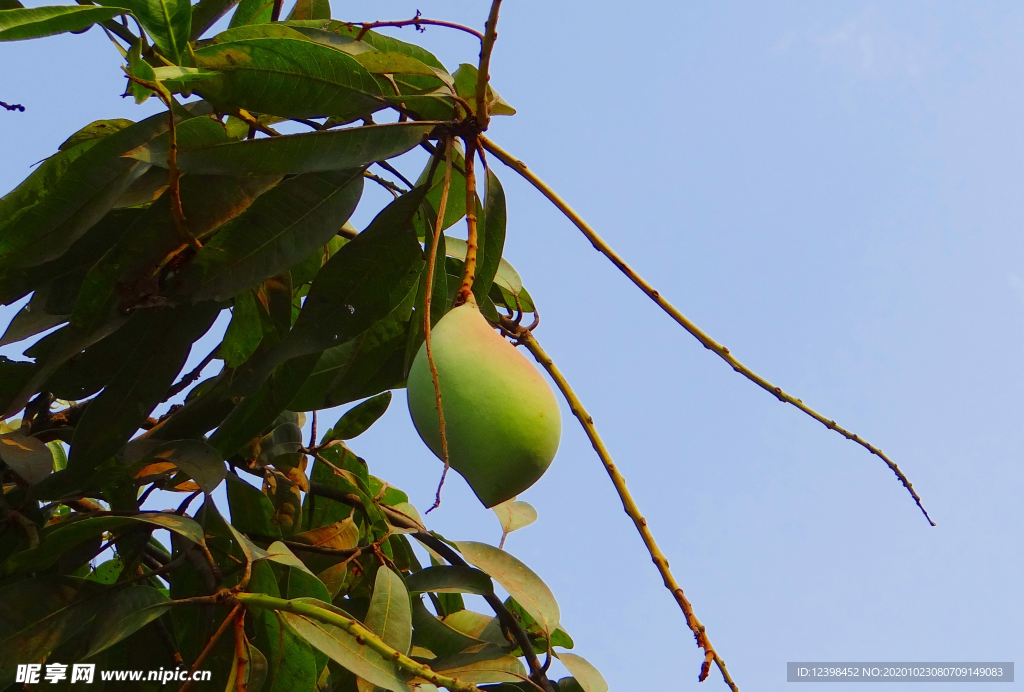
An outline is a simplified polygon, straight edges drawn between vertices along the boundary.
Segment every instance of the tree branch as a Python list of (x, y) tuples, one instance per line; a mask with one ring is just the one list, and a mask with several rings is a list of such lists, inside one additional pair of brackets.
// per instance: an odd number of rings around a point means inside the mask
[(439, 20), (425, 19), (421, 17), (421, 13), (417, 10), (415, 18), (409, 20), (383, 21), (365, 23), (351, 23), (350, 25), (359, 24), (362, 28), (355, 40), (361, 41), (367, 32), (375, 28), (388, 27), (398, 27), (413, 26), (421, 33), (425, 31), (424, 26), (440, 26), (455, 29), (472, 35), (483, 41), (485, 36), (473, 28), (455, 23)]
[[(624, 478), (618, 470), (597, 432), (592, 419), (552, 360), (543, 350), (530, 331), (518, 328), (518, 341), (527, 347), (541, 365), (553, 379), (568, 403), (574, 415), (580, 422), (612, 481), (628, 516), (632, 519), (663, 579), (665, 587), (673, 594), (698, 644), (706, 652), (699, 679), (702, 683), (707, 678), (712, 660), (717, 665), (725, 681), (734, 692), (738, 692), (738, 687), (732, 679), (724, 662), (712, 646), (704, 627), (696, 617), (690, 603), (669, 569), (668, 561), (660, 550), (647, 523), (628, 490)], [(515, 327), (510, 321), (509, 326)]]
[(489, 16), (485, 26), (485, 35), (482, 41), (476, 87), (476, 112), (478, 125), (480, 132), (487, 131), (489, 123), (489, 116), (486, 92), (490, 77), (489, 72), (489, 66), (494, 44), (497, 37), (497, 23), (501, 0), (492, 0)]
[(457, 307), (471, 298), (477, 263), (478, 239), (476, 204), (475, 154), (477, 146), (477, 137), (466, 137), (464, 141), (466, 149), (465, 160), (466, 200), (467, 250), (464, 262), (462, 282), (455, 297), (454, 303)]
[(385, 643), (380, 637), (357, 621), (335, 612), (318, 607), (309, 603), (277, 598), (262, 594), (250, 593), (239, 593), (234, 597), (243, 605), (279, 611), (288, 612), (340, 628), (356, 638), (357, 642), (364, 645), (380, 654), (387, 660), (392, 660), (400, 668), (426, 680), (439, 687), (444, 687), (455, 692), (478, 692), (478, 687), (435, 672), (427, 665), (419, 663)]
[(881, 450), (857, 435), (850, 432), (806, 405), (800, 400), (775, 386), (733, 357), (728, 349), (714, 340), (687, 318), (666, 300), (615, 253), (579, 215), (521, 161), (515, 158), (481, 134), (480, 140), (484, 148), (527, 180), (571, 220), (583, 233), (596, 249), (603, 254), (624, 274), (670, 316), (705, 347), (727, 362), (735, 371), (785, 403), (791, 404), (829, 429), (858, 444), (883, 460), (908, 491), (930, 524), (935, 526), (908, 478)]
[(0, 100), (0, 107), (2, 107), (9, 111), (16, 111), (25, 112), (25, 107), (20, 104), (9, 104)]

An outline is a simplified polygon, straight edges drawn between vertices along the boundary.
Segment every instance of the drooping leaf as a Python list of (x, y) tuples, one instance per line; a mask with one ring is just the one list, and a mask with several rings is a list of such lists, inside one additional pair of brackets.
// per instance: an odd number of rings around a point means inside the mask
[(557, 628), (560, 618), (558, 604), (549, 588), (529, 567), (508, 553), (486, 544), (477, 542), (457, 542), (456, 545), (467, 561), (490, 575), (541, 625), (545, 632), (551, 633)]
[(172, 464), (196, 482), (205, 493), (210, 493), (225, 479), (227, 471), (223, 458), (217, 450), (210, 445), (199, 440), (175, 440), (158, 446), (146, 455), (145, 461), (149, 463), (165, 462)]
[[(144, 27), (164, 56), (177, 64), (181, 64), (188, 54), (187, 45), (191, 31), (192, 7), (188, 0), (124, 0), (121, 5), (128, 8)], [(106, 4), (110, 0), (105, 0), (100, 4)]]
[(223, 226), (204, 246), (189, 265), (174, 280), (175, 291), (196, 301), (212, 299), (223, 300), (262, 283), (299, 262), (311, 252), (324, 246), (353, 212), (361, 196), (363, 180), (360, 170), (301, 174), (283, 182), (259, 198), (244, 212)]
[[(476, 92), (478, 73), (477, 68), (470, 64), (462, 64), (453, 75), (455, 87), (458, 95), (468, 102), (474, 114), (476, 110)], [(498, 95), (489, 82), (486, 88), (488, 112), (492, 115), (513, 115), (517, 112)]]
[[(169, 195), (165, 194), (152, 205), (90, 271), (84, 282), (72, 315), (72, 323), (87, 331), (117, 312), (151, 304), (164, 290), (161, 285), (159, 267), (183, 246), (183, 239), (176, 227), (171, 212)], [(213, 176), (185, 176), (181, 182), (181, 201), (186, 213), (189, 234), (202, 239), (215, 229), (244, 211), (265, 191), (276, 183), (279, 178), (272, 176), (241, 178)]]
[(373, 397), (362, 402), (345, 413), (338, 421), (329, 433), (329, 439), (347, 440), (355, 438), (364, 432), (385, 413), (389, 406), (393, 395), (388, 391)]
[[(179, 153), (178, 166), (185, 173), (217, 175), (278, 175), (351, 169), (397, 156), (416, 146), (437, 124), (429, 122), (405, 122), (316, 132), (219, 144), (191, 149), (183, 148)], [(166, 167), (166, 148), (145, 145), (129, 153), (131, 157)]]
[(502, 655), (491, 658), (488, 654), (484, 654), (487, 659), (464, 663), (462, 659), (471, 657), (461, 655), (444, 660), (434, 662), (437, 671), (447, 676), (454, 677), (466, 683), (477, 685), (486, 683), (515, 682), (523, 680), (527, 676), (527, 671), (521, 662), (512, 656)]
[(0, 241), (0, 266), (33, 266), (59, 257), (76, 240), (104, 216), (132, 182), (147, 170), (147, 166), (121, 156), (168, 130), (167, 114), (158, 114), (99, 140), (70, 164), (62, 175), (31, 206), (23, 208), (3, 225)]
[(24, 435), (20, 432), (12, 432), (0, 436), (0, 458), (23, 479), (31, 484), (35, 484), (53, 472), (54, 468), (53, 456), (46, 444), (36, 438)]
[(280, 526), (273, 521), (274, 506), (264, 493), (232, 474), (227, 477), (226, 487), (231, 516), (232, 525), (240, 531), (246, 534), (276, 539), (281, 537)]
[(517, 501), (513, 499), (492, 507), (500, 522), (504, 533), (507, 534), (527, 526), (535, 522), (538, 517), (537, 511), (528, 503), (521, 501)]
[(224, 339), (219, 351), (219, 356), (225, 361), (225, 365), (230, 368), (236, 368), (247, 360), (256, 350), (262, 340), (263, 334), (258, 310), (255, 298), (252, 291), (244, 291), (235, 296), (231, 320), (225, 333)]
[(125, 445), (157, 404), (162, 401), (188, 356), (193, 342), (209, 328), (220, 309), (215, 304), (206, 303), (187, 308), (159, 308), (140, 312), (132, 318), (149, 321), (151, 325), (132, 353), (128, 354), (121, 368), (101, 394), (89, 404), (76, 428), (69, 457), (68, 471), (78, 474), (86, 474)]
[(412, 629), (410, 598), (402, 579), (387, 567), (382, 565), (377, 571), (373, 593), (365, 621), (366, 626), (388, 644), (402, 653), (407, 654), (411, 645)]
[(557, 652), (558, 658), (573, 676), (584, 692), (608, 692), (609, 686), (599, 671), (583, 657), (563, 652)]
[(469, 567), (440, 565), (429, 567), (410, 575), (406, 580), (406, 584), (410, 592), (415, 593), (429, 592), (440, 593), (468, 593), (480, 595), (487, 595), (493, 593), (493, 587), (490, 577), (482, 571)]
[(0, 589), (0, 685), (6, 686), (14, 682), (17, 665), (30, 661), (39, 661), (60, 644), (81, 630), (103, 606), (103, 599), (94, 597), (103, 587), (94, 582), (68, 577), (40, 577), (19, 581)]
[(93, 623), (90, 632), (88, 649), (82, 658), (89, 658), (133, 634), (138, 630), (170, 609), (170, 599), (154, 587), (142, 585), (115, 590), (109, 598), (104, 599), (103, 608)]
[[(386, 659), (364, 644), (359, 644), (354, 637), (338, 627), (309, 619), (303, 616), (279, 611), (279, 615), (291, 629), (313, 646), (350, 671), (376, 685), (395, 692), (409, 692), (409, 688), (399, 675), (394, 663)], [(328, 604), (323, 604), (324, 609), (334, 609)]]
[(503, 258), (507, 216), (505, 195), (501, 183), (490, 168), (486, 174), (486, 195), (479, 235), (481, 239), (478, 255), (478, 265), (473, 288), (474, 294), (479, 304), (486, 300), (493, 282), (501, 275), (503, 281), (508, 282), (510, 290), (518, 279), (519, 291), (523, 285), (517, 273)]
[(10, 41), (37, 38), (68, 32), (81, 32), (96, 23), (108, 20), (127, 11), (122, 7), (73, 6), (55, 6), (28, 8), (0, 9), (0, 41)]
[(439, 656), (453, 655), (472, 647), (483, 646), (486, 642), (467, 635), (441, 621), (428, 611), (420, 596), (416, 595), (412, 597), (413, 644), (427, 649)]
[[(317, 678), (317, 667), (312, 647), (287, 627), (275, 611), (258, 609), (252, 612), (256, 633), (254, 642), (265, 654), (267, 661), (267, 678), (264, 692), (289, 692), (314, 689)], [(262, 561), (254, 564), (249, 590), (277, 597), (282, 597), (276, 576), (268, 563)]]

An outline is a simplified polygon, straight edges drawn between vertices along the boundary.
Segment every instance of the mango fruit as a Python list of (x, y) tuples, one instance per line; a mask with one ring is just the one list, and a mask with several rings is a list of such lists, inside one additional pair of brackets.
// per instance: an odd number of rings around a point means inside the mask
[[(475, 302), (471, 300), (446, 314), (431, 331), (431, 345), (438, 378), (446, 430), (450, 466), (464, 477), (482, 503), (489, 508), (514, 497), (534, 484), (548, 468), (558, 448), (561, 430), (560, 412), (555, 396), (540, 372), (512, 344), (497, 333), (481, 314)], [(408, 403), (414, 424), (422, 439), (438, 458), (443, 459), (435, 392), (424, 343), (416, 355), (408, 377)]]

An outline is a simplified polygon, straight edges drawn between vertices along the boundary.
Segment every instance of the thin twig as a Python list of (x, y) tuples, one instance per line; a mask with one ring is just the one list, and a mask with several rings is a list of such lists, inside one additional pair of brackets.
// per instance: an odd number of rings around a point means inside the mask
[(221, 345), (218, 344), (190, 373), (185, 376), (176, 384), (171, 387), (163, 400), (165, 402), (180, 393), (199, 378), (206, 367), (214, 360)]
[(478, 237), (476, 203), (476, 183), (474, 170), (475, 152), (477, 145), (476, 137), (468, 137), (464, 140), (466, 149), (465, 162), (466, 200), (467, 248), (464, 264), (462, 282), (455, 297), (454, 303), (457, 307), (471, 298), (477, 263)]
[(175, 512), (175, 514), (182, 516), (187, 512), (188, 508), (191, 503), (198, 495), (202, 494), (202, 491), (194, 491), (181, 503)]
[(496, 30), (501, 0), (493, 0), (485, 27), (485, 35), (482, 41), (480, 55), (476, 87), (476, 111), (477, 121), (480, 132), (487, 131), (489, 123), (489, 116), (486, 92), (490, 77), (489, 72), (490, 60), (497, 34)]
[(408, 191), (382, 177), (376, 175), (368, 171), (363, 171), (363, 177), (371, 180), (392, 193), (396, 199), (402, 194), (406, 193)]
[(310, 440), (309, 447), (313, 449), (316, 445), (317, 431), (317, 411), (313, 410), (311, 416), (311, 421)]
[(699, 678), (701, 682), (707, 678), (711, 661), (717, 665), (725, 681), (734, 692), (738, 692), (738, 688), (729, 673), (724, 662), (712, 646), (704, 627), (696, 617), (690, 603), (669, 569), (668, 561), (658, 547), (646, 520), (642, 515), (626, 486), (625, 480), (615, 465), (597, 431), (593, 421), (564, 377), (530, 332), (520, 329), (518, 333), (518, 341), (527, 347), (541, 365), (553, 379), (568, 403), (574, 415), (580, 422), (612, 481), (628, 516), (632, 519), (664, 581), (664, 585), (675, 597), (698, 644), (705, 651), (705, 659)]
[(2, 107), (9, 111), (16, 111), (25, 112), (25, 107), (20, 104), (9, 104), (0, 100), (0, 107)]
[(351, 23), (350, 25), (360, 24), (362, 28), (355, 40), (361, 41), (367, 32), (373, 29), (383, 27), (398, 27), (413, 26), (422, 33), (426, 30), (422, 27), (428, 25), (445, 27), (454, 29), (468, 33), (483, 41), (485, 35), (470, 27), (451, 22), (440, 20), (425, 19), (421, 17), (421, 13), (417, 10), (415, 18), (409, 20), (383, 21), (364, 23)]
[(283, 5), (283, 0), (274, 0), (273, 8), (272, 9), (271, 22), (275, 22), (279, 21)]
[(410, 189), (416, 186), (410, 181), (396, 168), (387, 161), (377, 161), (376, 164), (398, 178), (401, 181)]
[(249, 113), (243, 109), (239, 109), (231, 114), (235, 116), (247, 124), (251, 128), (268, 135), (268, 136), (275, 137), (281, 136), (281, 133), (268, 126), (264, 125)]
[(440, 506), (442, 489), (450, 466), (449, 454), (439, 377), (433, 354), (431, 338), (431, 308), (437, 249), (437, 244), (441, 237), (450, 189), (452, 173), (452, 151), (454, 147), (454, 139), (448, 138), (445, 143), (445, 170), (441, 195), (431, 241), (427, 245), (428, 254), (425, 283), (423, 325), (425, 349), (433, 385), (439, 419), (439, 428), (444, 469), (438, 486), (434, 503), (427, 513), (431, 512)]
[(187, 692), (193, 681), (193, 675), (209, 654), (218, 640), (231, 624), (232, 624), (237, 613), (242, 606), (240, 604), (236, 604), (212, 636), (192, 666), (190, 667), (186, 682), (179, 688), (178, 692)]
[(167, 564), (154, 569), (126, 580), (119, 582), (119, 584), (129, 584), (165, 574), (175, 569), (182, 564), (186, 559), (186, 555), (182, 554)]
[(856, 443), (883, 460), (909, 492), (931, 526), (936, 526), (924, 508), (921, 499), (906, 476), (891, 459), (878, 448), (807, 406), (803, 402), (775, 386), (733, 357), (728, 349), (714, 340), (667, 301), (614, 252), (579, 215), (521, 161), (515, 158), (481, 134), (480, 141), (483, 147), (526, 179), (568, 217), (583, 233), (596, 249), (607, 257), (626, 276), (707, 349), (711, 350), (729, 364), (735, 371), (785, 403), (791, 404), (829, 429)]

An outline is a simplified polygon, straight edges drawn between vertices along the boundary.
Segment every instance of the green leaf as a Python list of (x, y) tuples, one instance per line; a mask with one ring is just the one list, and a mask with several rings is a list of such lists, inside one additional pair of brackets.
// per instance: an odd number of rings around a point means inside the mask
[(196, 41), (225, 14), (238, 4), (240, 0), (201, 0), (192, 7), (191, 16), (191, 28), (189, 36), (189, 41)]
[[(493, 279), (493, 283), (515, 295), (519, 295), (523, 289), (522, 280), (518, 273), (503, 257), (498, 260), (495, 274)], [(448, 256), (461, 260), (465, 259), (467, 248), (466, 241), (456, 238), (448, 238), (446, 245), (446, 252)], [(477, 287), (474, 281), (474, 289)]]
[(62, 314), (54, 314), (47, 310), (48, 294), (53, 284), (46, 284), (35, 292), (31, 300), (15, 314), (0, 340), (0, 346), (6, 346), (39, 334), (67, 322), (70, 315)]
[[(452, 155), (452, 172), (442, 231), (452, 226), (465, 216), (466, 204), (466, 182), (464, 173), (465, 163), (461, 145), (455, 143)], [(433, 211), (435, 220), (443, 190), (443, 184), (445, 173), (446, 163), (442, 160), (438, 165), (430, 182), (430, 191), (426, 197)], [(426, 184), (432, 163), (429, 159), (416, 184)], [(433, 219), (430, 227), (423, 237), (432, 236), (434, 230)]]
[[(72, 315), (72, 324), (87, 331), (118, 313), (161, 301), (153, 299), (162, 293), (160, 266), (172, 253), (182, 246), (182, 239), (171, 216), (169, 195), (165, 194), (152, 205), (88, 273)], [(213, 176), (185, 176), (181, 182), (181, 202), (186, 211), (189, 233), (200, 239), (247, 209), (258, 196), (277, 182), (277, 176), (241, 178)]]
[(577, 655), (561, 652), (557, 652), (557, 657), (573, 676), (584, 692), (608, 692), (609, 686), (598, 670), (583, 657)]
[(290, 20), (315, 20), (330, 19), (331, 13), (329, 0), (298, 0), (287, 18)]
[(263, 336), (260, 317), (253, 291), (245, 291), (235, 296), (231, 319), (218, 353), (228, 368), (236, 368), (247, 360), (255, 352), (261, 341)]
[[(395, 665), (364, 644), (359, 644), (356, 639), (343, 630), (335, 626), (315, 621), (302, 616), (286, 612), (278, 612), (279, 615), (290, 628), (315, 648), (326, 654), (340, 665), (373, 684), (395, 692), (409, 692), (409, 687), (402, 680)], [(321, 608), (332, 610), (337, 610), (325, 602)]]
[(40, 547), (16, 553), (3, 564), (2, 574), (6, 575), (29, 571), (40, 571), (56, 563), (66, 551), (105, 532), (138, 523), (142, 523), (172, 531), (198, 543), (202, 543), (204, 534), (201, 526), (190, 518), (169, 514), (153, 512), (127, 516), (108, 516), (92, 517), (68, 523), (49, 527), (42, 532)]
[(110, 597), (104, 599), (103, 609), (98, 615), (92, 625), (88, 650), (81, 658), (87, 659), (133, 634), (151, 621), (159, 617), (170, 608), (170, 599), (154, 587), (141, 585), (115, 590)]
[(521, 501), (510, 500), (492, 507), (501, 524), (503, 531), (506, 535), (512, 532), (525, 527), (535, 522), (538, 517), (537, 511), (528, 503)]
[(288, 269), (331, 240), (358, 204), (363, 186), (361, 170), (303, 174), (286, 180), (259, 198), (244, 212), (223, 226), (197, 254), (193, 260), (175, 279), (175, 291), (188, 295), (195, 301), (212, 299), (223, 300), (260, 284), (268, 278)]
[(412, 629), (410, 598), (402, 579), (386, 566), (381, 566), (377, 571), (373, 593), (364, 623), (369, 629), (378, 635), (390, 646), (404, 654), (408, 653), (411, 645)]
[(284, 346), (292, 353), (306, 353), (341, 344), (362, 333), (404, 301), (418, 279), (422, 261), (422, 251), (412, 230), (412, 218), (422, 200), (425, 189), (418, 188), (396, 200), (379, 213), (367, 229), (339, 250), (321, 270), (311, 288), (298, 318)]
[(192, 85), (196, 91), (223, 110), (242, 108), (256, 112), (291, 118), (335, 117), (348, 120), (364, 117), (387, 106), (373, 77), (356, 60), (341, 52), (309, 41), (284, 38), (258, 38), (234, 43), (218, 43), (195, 52), (195, 62), (197, 67), (215, 72), (206, 79)]
[[(121, 3), (137, 18), (165, 57), (177, 64), (182, 64), (188, 55), (187, 45), (191, 30), (192, 8), (188, 0), (125, 0)], [(102, 5), (111, 0), (102, 0)]]
[(168, 462), (173, 464), (197, 483), (205, 493), (211, 493), (226, 478), (227, 470), (223, 458), (215, 448), (203, 441), (183, 439), (168, 442), (158, 446), (147, 454), (144, 461), (148, 463)]
[(95, 568), (85, 579), (108, 585), (115, 583), (124, 566), (123, 562), (120, 559), (116, 558), (102, 563)]
[(481, 304), (488, 296), (492, 284), (499, 276), (512, 287), (517, 279), (521, 291), (522, 283), (517, 273), (502, 257), (505, 239), (507, 217), (505, 193), (500, 182), (491, 169), (487, 169), (486, 178), (486, 195), (481, 225), (477, 272), (473, 287), (474, 295)]
[[(458, 95), (468, 102), (474, 114), (476, 110), (476, 90), (478, 75), (478, 71), (476, 67), (470, 64), (462, 64), (453, 75), (455, 88)], [(488, 111), (491, 115), (513, 115), (517, 112), (496, 93), (489, 83), (486, 88)]]
[(75, 147), (83, 142), (102, 139), (109, 135), (124, 129), (134, 124), (132, 120), (123, 119), (103, 119), (94, 121), (74, 134), (62, 143), (58, 148), (59, 151), (65, 151)]
[(232, 474), (227, 477), (226, 486), (232, 525), (243, 533), (275, 539), (281, 537), (281, 530), (279, 525), (273, 521), (274, 507), (272, 503), (263, 492)]
[(493, 594), (493, 586), (490, 578), (486, 573), (470, 567), (441, 565), (429, 567), (410, 575), (406, 581), (406, 585), (411, 593), (433, 592), (438, 593), (468, 593), (480, 595)]
[(94, 24), (108, 20), (120, 14), (128, 12), (122, 7), (70, 6), (49, 6), (44, 7), (9, 9), (0, 9), (0, 41), (10, 41), (37, 38), (68, 32), (81, 32)]
[(427, 649), (439, 656), (446, 656), (453, 655), (472, 647), (483, 646), (486, 642), (467, 635), (441, 621), (428, 611), (420, 596), (412, 597), (413, 644)]
[(360, 435), (375, 423), (387, 410), (392, 399), (391, 391), (387, 391), (364, 401), (352, 408), (343, 415), (328, 434), (328, 439), (347, 440), (352, 439)]
[(558, 627), (560, 616), (559, 608), (553, 594), (547, 586), (530, 568), (513, 556), (492, 546), (477, 542), (456, 542), (456, 545), (467, 561), (490, 575), (535, 619), (545, 632), (552, 633)]
[[(148, 83), (155, 83), (157, 79), (152, 66), (141, 57), (144, 41), (140, 38), (128, 52), (126, 73), (130, 76)], [(154, 92), (143, 84), (130, 79), (126, 90), (134, 96), (137, 105), (144, 103)]]
[(64, 174), (33, 204), (7, 220), (0, 229), (0, 266), (32, 266), (57, 258), (77, 239), (103, 217), (134, 180), (147, 170), (148, 166), (121, 156), (126, 152), (134, 149), (168, 129), (168, 116), (160, 114), (135, 124), (100, 140), (71, 163)]
[(84, 628), (87, 624), (104, 605), (104, 599), (94, 597), (103, 588), (94, 582), (67, 577), (36, 576), (36, 578), (19, 581), (0, 589), (0, 685), (5, 687), (14, 682), (16, 666), (31, 661), (41, 661), (49, 652)]
[(421, 75), (432, 77), (437, 77), (436, 68), (432, 68), (415, 58), (399, 52), (389, 51), (367, 51), (356, 54), (352, 57), (369, 72), (375, 74), (398, 74)]
[(0, 435), (0, 458), (25, 481), (34, 485), (54, 471), (54, 459), (50, 449), (46, 444), (36, 438), (24, 435), (18, 431)]
[(242, 26), (263, 24), (270, 22), (274, 4), (274, 0), (241, 0), (230, 21), (229, 28), (234, 28)]
[[(183, 172), (219, 175), (276, 175), (339, 170), (361, 167), (375, 161), (384, 160), (397, 156), (416, 146), (437, 124), (432, 122), (404, 122), (308, 133), (219, 144), (189, 149), (182, 148), (179, 153), (178, 166)], [(128, 153), (131, 157), (166, 167), (166, 149), (144, 145)]]
[(145, 421), (152, 409), (162, 401), (188, 357), (193, 342), (209, 328), (220, 310), (215, 304), (207, 303), (193, 307), (181, 308), (157, 308), (139, 312), (131, 318), (149, 323), (133, 352), (127, 354), (121, 368), (101, 394), (89, 404), (76, 427), (69, 457), (68, 471), (77, 474), (86, 474), (123, 447)]
[(488, 660), (481, 660), (469, 663), (462, 663), (463, 656), (454, 657), (450, 659), (432, 662), (431, 667), (447, 676), (456, 678), (466, 683), (477, 685), (486, 683), (517, 682), (527, 677), (526, 669), (518, 659), (508, 655), (501, 655), (494, 658), (489, 658), (491, 654), (487, 652)]
[[(317, 678), (317, 669), (313, 649), (306, 642), (285, 626), (275, 611), (257, 609), (252, 612), (256, 633), (254, 642), (267, 655), (267, 677), (265, 692), (293, 692), (299, 690), (314, 690)], [(267, 562), (256, 562), (253, 567), (249, 590), (258, 593), (265, 593), (274, 597), (282, 597), (275, 573)]]

